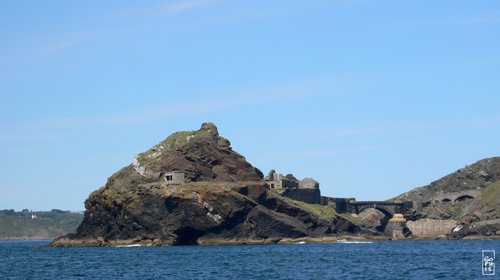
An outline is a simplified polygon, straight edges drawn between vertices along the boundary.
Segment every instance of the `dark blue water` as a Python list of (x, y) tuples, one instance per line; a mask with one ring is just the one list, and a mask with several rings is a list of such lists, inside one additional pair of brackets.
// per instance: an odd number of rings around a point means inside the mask
[(369, 244), (340, 244), (260, 245), (222, 246), (141, 247), (125, 248), (98, 248), (94, 247), (70, 248), (50, 248), (37, 246), (46, 245), (49, 241), (0, 241), (0, 279), (500, 279), (499, 274), (487, 277), (481, 275), (481, 250), (490, 249), (500, 252), (500, 241), (407, 241), (377, 242)]

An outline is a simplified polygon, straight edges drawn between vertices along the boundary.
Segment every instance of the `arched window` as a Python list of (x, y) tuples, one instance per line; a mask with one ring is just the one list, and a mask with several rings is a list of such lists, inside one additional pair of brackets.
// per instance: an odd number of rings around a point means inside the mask
[(475, 198), (469, 195), (464, 195), (459, 197), (454, 201), (457, 202), (461, 202), (468, 201), (473, 199)]

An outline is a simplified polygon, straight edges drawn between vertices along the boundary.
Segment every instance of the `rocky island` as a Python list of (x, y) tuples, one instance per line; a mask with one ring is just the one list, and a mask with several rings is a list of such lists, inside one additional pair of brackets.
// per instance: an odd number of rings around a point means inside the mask
[(219, 135), (217, 127), (211, 123), (204, 123), (198, 131), (176, 132), (149, 150), (134, 157), (132, 163), (112, 175), (104, 186), (90, 194), (85, 203), (86, 210), (83, 221), (74, 233), (57, 238), (49, 245), (54, 246), (112, 246), (136, 244), (147, 245), (238, 244), (271, 243), (306, 241), (334, 241), (341, 238), (360, 239), (383, 239), (499, 237), (500, 157), (484, 160), (424, 187), (419, 188), (387, 201), (357, 201), (353, 198), (336, 198), (321, 196), (319, 183), (311, 178), (297, 179), (291, 173), (285, 176), (272, 170), (265, 177), (261, 171), (247, 162), (243, 156), (232, 150), (230, 142)]

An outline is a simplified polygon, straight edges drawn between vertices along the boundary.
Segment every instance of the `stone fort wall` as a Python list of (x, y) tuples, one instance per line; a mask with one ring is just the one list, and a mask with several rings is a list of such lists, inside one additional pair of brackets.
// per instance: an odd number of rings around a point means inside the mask
[(284, 189), (282, 195), (289, 198), (311, 204), (321, 204), (321, 194), (319, 189)]
[(423, 220), (411, 221), (407, 221), (407, 226), (411, 231), (414, 236), (420, 238), (431, 238), (442, 237), (447, 235), (451, 233), (453, 229), (457, 226), (457, 221), (453, 220), (443, 220), (421, 219)]

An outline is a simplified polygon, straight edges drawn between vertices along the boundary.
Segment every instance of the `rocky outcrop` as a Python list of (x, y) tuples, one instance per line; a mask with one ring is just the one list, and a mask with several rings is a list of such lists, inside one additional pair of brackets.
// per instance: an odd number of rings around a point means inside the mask
[(118, 194), (112, 186), (103, 188), (91, 194), (87, 200), (85, 217), (75, 234), (59, 238), (52, 242), (51, 246), (88, 245), (109, 246), (131, 244), (166, 245), (184, 245), (208, 243), (212, 240), (228, 243), (251, 240), (264, 243), (277, 242), (284, 238), (323, 237), (343, 233), (356, 233), (360, 229), (349, 221), (336, 215), (320, 215), (303, 205), (269, 191), (264, 184), (243, 185), (228, 183), (201, 182), (179, 186), (168, 186), (157, 184), (148, 184), (137, 186), (132, 190)]
[(465, 191), (481, 189), (495, 182), (500, 180), (500, 157), (494, 157), (481, 160), (471, 165), (458, 170), (453, 173), (433, 182), (429, 185), (414, 189), (397, 197), (397, 199), (404, 200), (419, 200), (425, 202), (431, 201), (436, 197), (444, 194), (461, 192)]
[[(149, 150), (136, 156), (130, 165), (113, 174), (104, 186), (90, 194), (85, 203), (86, 210), (82, 222), (74, 234), (69, 234), (53, 241), (50, 246), (106, 246), (135, 244), (161, 245), (268, 243), (289, 242), (295, 240), (331, 240), (338, 235), (405, 238), (412, 232), (415, 238), (439, 238), (446, 235), (455, 238), (466, 238), (470, 236), (499, 236), (500, 183), (493, 183), (500, 178), (500, 158), (486, 159), (437, 181), (426, 187), (416, 189), (402, 195), (398, 199), (420, 202), (422, 209), (415, 207), (403, 215), (391, 217), (376, 209), (368, 209), (357, 215), (337, 212), (349, 210), (345, 207), (351, 199), (321, 198), (319, 184), (309, 177), (300, 182), (292, 175), (283, 176), (273, 171), (264, 180), (262, 172), (247, 162), (243, 156), (233, 151), (228, 140), (220, 136), (216, 126), (205, 122), (198, 131), (176, 132)], [(406, 223), (404, 218), (412, 220)]]
[(475, 199), (464, 209), (463, 214), (460, 219), (460, 224), (451, 236), (455, 238), (500, 238), (500, 181), (488, 186), (482, 190), (479, 196)]
[(233, 182), (244, 181), (258, 181), (262, 180), (263, 176), (262, 172), (247, 162), (243, 156), (233, 151), (228, 140), (219, 136), (217, 127), (211, 123), (204, 123), (198, 131), (176, 132), (149, 150), (137, 155), (133, 160), (132, 165), (135, 171), (145, 178), (154, 180), (161, 176), (162, 173), (172, 171), (180, 171), (184, 172), (188, 182), (205, 181)]
[(465, 207), (464, 212), (460, 219), (463, 223), (468, 224), (470, 223), (488, 220), (495, 220), (500, 219), (500, 181), (495, 183), (488, 186), (481, 191), (480, 195)]
[(488, 239), (492, 238), (496, 239), (500, 239), (500, 219), (492, 219), (488, 220), (473, 222), (471, 223), (458, 225), (452, 232), (451, 237), (461, 239)]
[[(230, 148), (229, 141), (219, 136), (216, 127), (212, 124), (203, 124), (199, 131), (175, 133), (148, 151), (137, 156), (132, 164), (122, 169), (111, 176), (103, 187), (91, 193), (85, 203), (86, 211), (82, 222), (74, 234), (69, 234), (53, 241), (50, 246), (106, 246), (136, 244), (155, 245), (176, 245), (230, 243), (270, 243), (303, 238), (326, 238), (341, 234), (356, 234), (362, 232), (359, 227), (327, 206), (307, 204), (290, 199), (271, 191), (262, 179), (262, 173)], [(173, 171), (180, 171), (185, 173), (188, 180), (185, 184), (167, 184), (160, 174)]]
[(485, 189), (490, 185), (496, 182), (500, 181), (500, 156), (479, 161), (431, 183), (430, 185), (414, 189), (395, 198), (393, 200), (415, 201), (422, 205), (422, 209), (419, 212), (420, 217), (440, 220), (445, 219), (451, 219), (458, 220), (471, 211), (473, 207), (474, 203)]
[(417, 227), (412, 230), (415, 237), (421, 237), (430, 238), (445, 235), (451, 238), (467, 238), (471, 236), (478, 239), (481, 235), (486, 238), (500, 237), (496, 233), (500, 228), (500, 156), (481, 160), (473, 164), (431, 183), (430, 185), (414, 189), (395, 198), (401, 200), (412, 200), (418, 202), (423, 208), (414, 210), (412, 219), (417, 221), (408, 223), (409, 227)]

